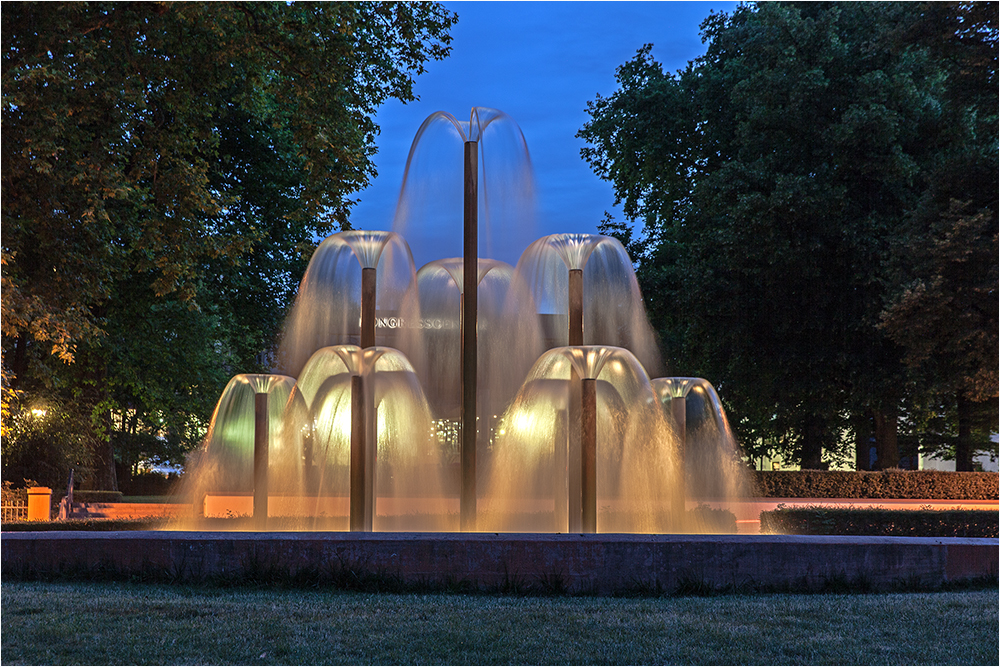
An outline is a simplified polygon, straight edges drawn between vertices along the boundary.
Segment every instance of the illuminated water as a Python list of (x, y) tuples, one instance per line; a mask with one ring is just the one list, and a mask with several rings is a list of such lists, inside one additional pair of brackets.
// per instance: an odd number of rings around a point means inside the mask
[[(441, 252), (461, 253), (461, 143), (471, 138), (480, 140), (480, 218), (483, 255), (507, 255), (523, 247), (515, 267), (496, 258), (478, 260), (478, 529), (498, 531), (581, 531), (582, 382), (596, 391), (596, 524), (599, 532), (686, 532), (699, 530), (677, 501), (677, 490), (723, 502), (746, 494), (745, 470), (716, 392), (708, 382), (693, 378), (649, 378), (664, 371), (629, 257), (617, 240), (598, 235), (559, 234), (529, 242), (521, 240), (532, 219), (533, 181), (526, 147), (518, 126), (503, 113), (477, 107), (466, 124), (441, 111), (428, 118), (413, 141), (393, 232), (341, 231), (322, 242), (313, 255), (288, 318), (278, 358), (280, 376), (235, 376), (220, 399), (204, 447), (188, 465), (197, 511), (211, 516), (252, 512), (254, 393), (267, 392), (270, 420), (269, 515), (308, 515), (346, 529), (350, 505), (353, 410), (362, 415), (368, 461), (363, 474), (373, 492), (366, 505), (374, 530), (457, 530), (459, 505), (459, 428), (463, 259), (433, 259), (417, 271), (403, 234), (441, 234)], [(376, 277), (374, 346), (362, 351), (362, 274)], [(670, 402), (679, 393), (686, 396), (686, 446), (680, 441)], [(570, 283), (582, 286), (579, 311), (571, 309)], [(578, 334), (570, 334), (574, 311), (580, 313)], [(582, 337), (582, 346), (568, 346), (571, 335)]]

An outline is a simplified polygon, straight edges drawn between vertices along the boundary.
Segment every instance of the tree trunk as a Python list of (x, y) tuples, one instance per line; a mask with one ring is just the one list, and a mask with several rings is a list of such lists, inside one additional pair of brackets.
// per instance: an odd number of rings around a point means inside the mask
[(801, 469), (822, 469), (822, 448), (824, 429), (824, 419), (817, 415), (810, 415), (806, 418), (803, 428), (801, 451)]
[(898, 409), (894, 404), (886, 408), (874, 410), (875, 431), (877, 458), (874, 469), (882, 470), (899, 467), (899, 456), (897, 435), (898, 427)]
[(872, 469), (870, 458), (873, 432), (871, 414), (867, 409), (854, 414), (852, 419), (855, 435), (855, 448), (856, 470), (861, 471), (866, 471)]
[(972, 403), (967, 397), (964, 391), (960, 390), (957, 395), (957, 408), (958, 434), (955, 453), (956, 471), (973, 471), (972, 442), (972, 424), (973, 408)]

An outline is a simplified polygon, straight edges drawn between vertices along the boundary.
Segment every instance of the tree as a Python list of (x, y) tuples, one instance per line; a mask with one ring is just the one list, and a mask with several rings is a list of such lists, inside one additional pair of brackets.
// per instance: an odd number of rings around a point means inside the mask
[(941, 100), (941, 128), (935, 159), (929, 168), (928, 187), (907, 221), (906, 233), (914, 242), (897, 246), (896, 259), (899, 281), (905, 286), (883, 314), (882, 326), (905, 350), (905, 360), (919, 380), (935, 415), (951, 413), (953, 419), (920, 437), (924, 451), (955, 458), (957, 470), (973, 470), (972, 458), (975, 450), (997, 450), (988, 437), (996, 425), (998, 348), (998, 253), (996, 194), (998, 190), (997, 127), (997, 58), (998, 6), (990, 3), (927, 3), (919, 20), (899, 35), (899, 41), (916, 40), (928, 47), (940, 64), (949, 84)]
[(823, 454), (845, 447), (845, 433), (875, 434), (881, 468), (897, 465), (896, 432), (908, 377), (902, 345), (880, 326), (884, 309), (902, 290), (896, 248), (918, 243), (909, 221), (930, 183), (942, 146), (952, 145), (940, 108), (953, 83), (932, 48), (900, 38), (905, 31), (923, 21), (926, 7), (905, 4), (767, 3), (709, 17), (703, 25), (707, 54), (676, 74), (665, 74), (646, 47), (618, 70), (619, 91), (588, 104), (591, 119), (578, 134), (591, 144), (582, 154), (599, 176), (611, 181), (630, 221), (643, 220), (647, 250), (640, 254), (638, 276), (676, 372), (711, 377), (729, 404), (738, 433), (753, 456), (782, 449), (806, 467), (821, 467)]
[(193, 408), (180, 398), (194, 387), (210, 392), (200, 375), (205, 366), (174, 361), (173, 378), (151, 376), (165, 370), (133, 363), (142, 347), (177, 352), (170, 339), (187, 327), (213, 333), (186, 351), (200, 358), (221, 350), (214, 372), (265, 355), (283, 311), (281, 300), (303, 267), (302, 244), (347, 223), (353, 195), (374, 176), (375, 111), (386, 98), (412, 101), (414, 79), (430, 60), (446, 57), (454, 15), (435, 3), (218, 3), (18, 3), (3, 11), (2, 259), (3, 263), (3, 349), (10, 380), (3, 393), (49, 387), (92, 406), (91, 434), (106, 473), (100, 483), (114, 489), (108, 452), (111, 414), (153, 405), (185, 411)]

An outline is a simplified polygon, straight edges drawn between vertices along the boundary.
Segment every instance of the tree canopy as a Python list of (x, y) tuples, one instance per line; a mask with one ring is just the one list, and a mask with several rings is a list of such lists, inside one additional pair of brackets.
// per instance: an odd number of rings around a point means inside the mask
[(637, 250), (638, 276), (675, 373), (710, 377), (728, 403), (743, 443), (754, 456), (779, 451), (811, 468), (851, 456), (845, 434), (854, 433), (860, 467), (867, 467), (869, 436), (877, 442), (879, 468), (897, 465), (897, 426), (921, 406), (940, 412), (960, 394), (996, 407), (996, 195), (997, 189), (996, 6), (946, 3), (763, 3), (708, 17), (702, 26), (708, 52), (676, 74), (665, 73), (647, 46), (617, 70), (618, 91), (587, 104), (591, 119), (578, 134), (590, 144), (582, 154), (599, 176), (610, 181), (628, 219), (642, 224), (643, 240), (634, 239), (630, 224), (608, 220), (603, 227)]
[(3, 10), (2, 286), (5, 405), (15, 389), (85, 404), (96, 442), (105, 443), (130, 420), (151, 433), (183, 434), (208, 416), (221, 385), (230, 374), (264, 369), (286, 308), (316, 240), (348, 225), (353, 196), (375, 176), (376, 109), (387, 99), (414, 100), (413, 82), (431, 60), (447, 57), (455, 15), (435, 3), (162, 3), (106, 3), (15, 3)]

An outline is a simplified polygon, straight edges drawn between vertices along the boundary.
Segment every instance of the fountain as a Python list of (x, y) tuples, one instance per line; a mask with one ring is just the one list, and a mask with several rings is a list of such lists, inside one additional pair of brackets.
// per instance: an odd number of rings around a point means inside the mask
[[(616, 240), (594, 235), (565, 234), (523, 243), (513, 224), (524, 219), (531, 181), (524, 139), (508, 117), (491, 109), (474, 109), (467, 124), (440, 112), (424, 122), (412, 147), (393, 232), (340, 232), (320, 244), (303, 279), (280, 348), (278, 375), (237, 375), (221, 395), (202, 449), (191, 457), (186, 476), (198, 516), (252, 515), (256, 530), (293, 527), (296, 532), (209, 532), (204, 520), (160, 532), (89, 532), (3, 533), (3, 575), (29, 577), (92, 571), (149, 581), (167, 574), (171, 581), (260, 581), (261, 568), (312, 584), (391, 580), (423, 587), (586, 592), (604, 594), (743, 588), (812, 589), (853, 581), (884, 589), (904, 581), (936, 586), (997, 577), (997, 540), (977, 538), (895, 538), (663, 534), (713, 532), (689, 505), (708, 496), (716, 508), (749, 494), (743, 464), (714, 387), (699, 378), (663, 377), (658, 352), (644, 313), (630, 261)], [(446, 259), (427, 262), (418, 273), (403, 234), (444, 231), (434, 245)], [(465, 169), (440, 180), (432, 155), (441, 135), (464, 142), (464, 164), (454, 149), (442, 162)], [(464, 210), (462, 250), (456, 250), (453, 211)], [(502, 246), (526, 248), (513, 269)], [(479, 258), (479, 221), (484, 223), (487, 259)], [(434, 188), (455, 189), (463, 204), (441, 195)], [(283, 522), (288, 516), (306, 517), (307, 525)]]
[(398, 234), (379, 231), (346, 231), (329, 237), (318, 246), (312, 257), (287, 320), (285, 333), (279, 352), (279, 364), (283, 372), (296, 377), (315, 350), (334, 344), (355, 344), (365, 348), (373, 346), (380, 339), (386, 344), (391, 343), (392, 326), (378, 327), (379, 311), (392, 315), (398, 312), (407, 289), (413, 283), (415, 271), (409, 247)]
[[(197, 513), (210, 514), (226, 510), (252, 514), (264, 525), (267, 514), (270, 493), (298, 489), (294, 472), (296, 453), (282, 447), (281, 433), (286, 405), (295, 385), (295, 378), (281, 375), (240, 374), (232, 378), (226, 386), (214, 411), (204, 445), (188, 463), (197, 471), (191, 486)], [(220, 497), (228, 498), (223, 509), (216, 508)], [(240, 494), (234, 506), (233, 493)]]
[(663, 502), (675, 475), (674, 441), (648, 377), (632, 353), (620, 347), (604, 346), (556, 347), (540, 357), (501, 423), (495, 459), (485, 497), (484, 527), (497, 531), (536, 532), (597, 532), (599, 524), (604, 532), (682, 532), (679, 515)]
[[(300, 499), (282, 502), (283, 511), (338, 519), (336, 525), (359, 531), (402, 529), (573, 532), (690, 532), (698, 529), (685, 516), (687, 489), (706, 489), (722, 501), (744, 491), (741, 461), (714, 388), (702, 379), (649, 378), (663, 369), (653, 333), (647, 320), (631, 262), (618, 240), (591, 234), (556, 234), (528, 243), (516, 265), (478, 256), (479, 222), (509, 225), (527, 205), (515, 193), (530, 193), (530, 168), (521, 130), (503, 113), (477, 107), (466, 124), (441, 111), (426, 119), (413, 142), (392, 232), (348, 231), (333, 235), (317, 246), (289, 316), (278, 358), (286, 389), (281, 414), (269, 401), (271, 458), (251, 488), (213, 481), (234, 455), (215, 452), (243, 451), (214, 435), (229, 430), (227, 420), (248, 420), (248, 413), (218, 409), (200, 461), (190, 473), (199, 489), (217, 486), (215, 494), (256, 491), (255, 512), (263, 504), (260, 487), (272, 495), (271, 515), (278, 515), (274, 494)], [(402, 232), (415, 232), (427, 191), (444, 186), (438, 177), (425, 184), (411, 171), (428, 160), (425, 140), (444, 129), (464, 142), (464, 256), (430, 261), (417, 271)], [(500, 163), (514, 174), (498, 180), (488, 167), (489, 130), (499, 128), (515, 150)]]
[(279, 438), (286, 448), (299, 453), (299, 493), (318, 502), (312, 515), (349, 516), (349, 529), (367, 531), (397, 527), (402, 506), (408, 509), (414, 525), (426, 530), (446, 527), (440, 521), (448, 510), (436, 502), (443, 501), (441, 451), (431, 443), (431, 412), (412, 366), (399, 350), (377, 346), (363, 349), (352, 345), (337, 345), (318, 349), (305, 365), (287, 403), (284, 423)]

